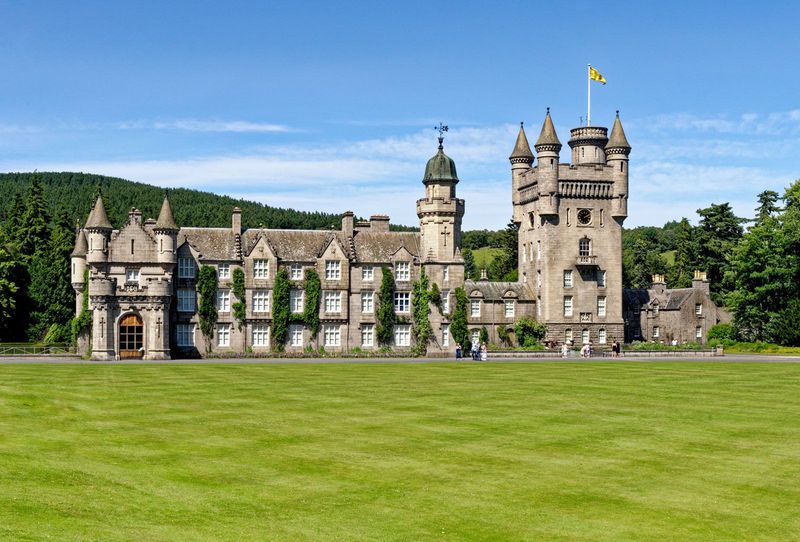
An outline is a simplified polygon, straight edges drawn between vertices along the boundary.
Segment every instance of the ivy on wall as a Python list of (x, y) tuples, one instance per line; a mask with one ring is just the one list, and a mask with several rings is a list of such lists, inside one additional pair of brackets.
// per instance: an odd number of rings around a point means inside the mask
[(378, 295), (376, 326), (376, 336), (380, 345), (385, 346), (391, 346), (393, 338), (393, 328), (396, 321), (396, 317), (394, 309), (394, 302), (395, 282), (392, 270), (389, 268), (383, 268), (381, 284)]
[(287, 337), (290, 318), (290, 301), (289, 297), (290, 287), (290, 282), (288, 272), (285, 268), (280, 268), (276, 274), (273, 290), (272, 319), (272, 327), (271, 331), (273, 342), (273, 349), (280, 352), (284, 350)]
[(320, 318), (319, 316), (320, 302), (321, 282), (318, 273), (313, 269), (307, 269), (305, 273), (305, 280), (304, 284), (305, 296), (305, 302), (303, 318), (304, 323), (308, 326), (310, 331), (312, 341), (316, 338), (320, 328)]
[(237, 267), (233, 272), (232, 277), (232, 290), (237, 299), (235, 303), (232, 304), (233, 314), (237, 322), (237, 326), (239, 330), (242, 330), (246, 319), (246, 307), (245, 284), (245, 275), (243, 270)]
[[(78, 337), (87, 330), (90, 329), (92, 322), (92, 313), (88, 310), (89, 288), (89, 271), (84, 269), (83, 282), (84, 284), (82, 293), (81, 306), (81, 310), (78, 316), (73, 319), (71, 323), (71, 332), (73, 344), (77, 344)], [(91, 341), (89, 341), (89, 347), (91, 350)]]
[(440, 314), (442, 314), (442, 296), (441, 291), (439, 287), (436, 283), (432, 283), (429, 295), (429, 300), (431, 304), (438, 308)]
[(467, 314), (468, 298), (465, 290), (459, 287), (455, 289), (455, 308), (453, 312), (451, 327), (451, 333), (457, 344), (460, 344), (465, 351), (469, 349), (471, 344), (469, 338), (469, 332), (467, 322)]
[(412, 290), (412, 303), (413, 319), (412, 332), (415, 342), (413, 349), (414, 354), (418, 356), (424, 356), (427, 352), (427, 346), (433, 335), (429, 318), (430, 314), (430, 304), (429, 280), (423, 268), (422, 267), (419, 280), (414, 282)]
[(206, 351), (210, 352), (214, 333), (218, 315), (216, 304), (217, 289), (218, 285), (216, 268), (208, 265), (203, 265), (199, 271), (197, 283), (197, 289), (200, 296), (200, 302), (198, 312), (200, 329), (202, 334), (205, 338), (206, 347)]

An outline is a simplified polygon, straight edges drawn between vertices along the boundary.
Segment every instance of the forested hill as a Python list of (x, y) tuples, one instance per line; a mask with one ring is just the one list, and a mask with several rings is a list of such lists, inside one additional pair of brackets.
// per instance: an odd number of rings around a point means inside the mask
[[(123, 224), (131, 207), (137, 207), (145, 217), (157, 218), (166, 189), (147, 184), (94, 174), (73, 173), (38, 172), (34, 173), (10, 173), (0, 174), (0, 217), (4, 223), (13, 204), (15, 193), (26, 198), (33, 175), (42, 185), (51, 217), (59, 204), (63, 205), (72, 221), (78, 220), (83, 224), (86, 220), (98, 187), (102, 194), (110, 220), (116, 228)], [(307, 212), (274, 207), (255, 202), (223, 196), (201, 191), (180, 188), (168, 190), (169, 198), (178, 226), (207, 227), (223, 227), (231, 225), (231, 210), (236, 206), (242, 208), (242, 223), (245, 228), (258, 227), (296, 229), (328, 229), (341, 227), (341, 215), (318, 212)]]

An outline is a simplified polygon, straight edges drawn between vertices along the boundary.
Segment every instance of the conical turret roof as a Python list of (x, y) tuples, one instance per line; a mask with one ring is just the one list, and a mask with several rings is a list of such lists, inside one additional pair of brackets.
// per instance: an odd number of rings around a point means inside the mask
[(159, 215), (155, 225), (153, 229), (174, 230), (179, 229), (175, 222), (170, 204), (167, 196), (165, 195)]
[(113, 229), (108, 218), (102, 199), (102, 196), (98, 196), (94, 206), (90, 213), (86, 223), (86, 228)]
[(617, 113), (608, 142), (605, 147), (607, 149), (616, 148), (631, 149), (622, 126), (618, 110)]
[(525, 133), (523, 123), (521, 122), (519, 131), (515, 146), (509, 158), (510, 160), (523, 162), (529, 159), (531, 163), (535, 157), (532, 152)]
[(561, 144), (557, 136), (551, 116), (548, 108), (544, 122), (538, 139), (535, 145), (537, 149), (541, 146), (556, 146), (561, 147)]
[(443, 152), (443, 138), (440, 137), (438, 151), (427, 163), (423, 180), (423, 182), (436, 181), (447, 181), (458, 182), (455, 163), (452, 159)]
[(88, 244), (84, 232), (81, 228), (77, 233), (75, 243), (75, 247), (70, 256), (77, 257), (81, 257), (86, 255), (88, 251)]

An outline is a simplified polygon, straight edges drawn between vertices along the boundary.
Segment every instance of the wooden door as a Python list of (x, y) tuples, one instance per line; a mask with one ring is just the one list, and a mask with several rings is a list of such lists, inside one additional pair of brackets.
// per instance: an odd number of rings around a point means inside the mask
[(120, 359), (141, 359), (144, 353), (143, 342), (143, 325), (142, 320), (137, 314), (129, 314), (120, 321), (119, 336), (119, 351)]

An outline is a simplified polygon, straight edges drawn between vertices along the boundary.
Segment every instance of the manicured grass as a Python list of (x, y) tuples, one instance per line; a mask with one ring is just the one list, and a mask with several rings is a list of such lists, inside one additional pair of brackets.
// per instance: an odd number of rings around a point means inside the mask
[(495, 257), (503, 253), (503, 249), (488, 247), (483, 247), (479, 249), (473, 250), (473, 254), (476, 266), (479, 269), (487, 269)]
[(564, 363), (450, 364), (381, 364), (94, 366), (0, 365), (0, 540), (416, 540), (797, 540), (800, 533), (800, 364), (740, 363)]

